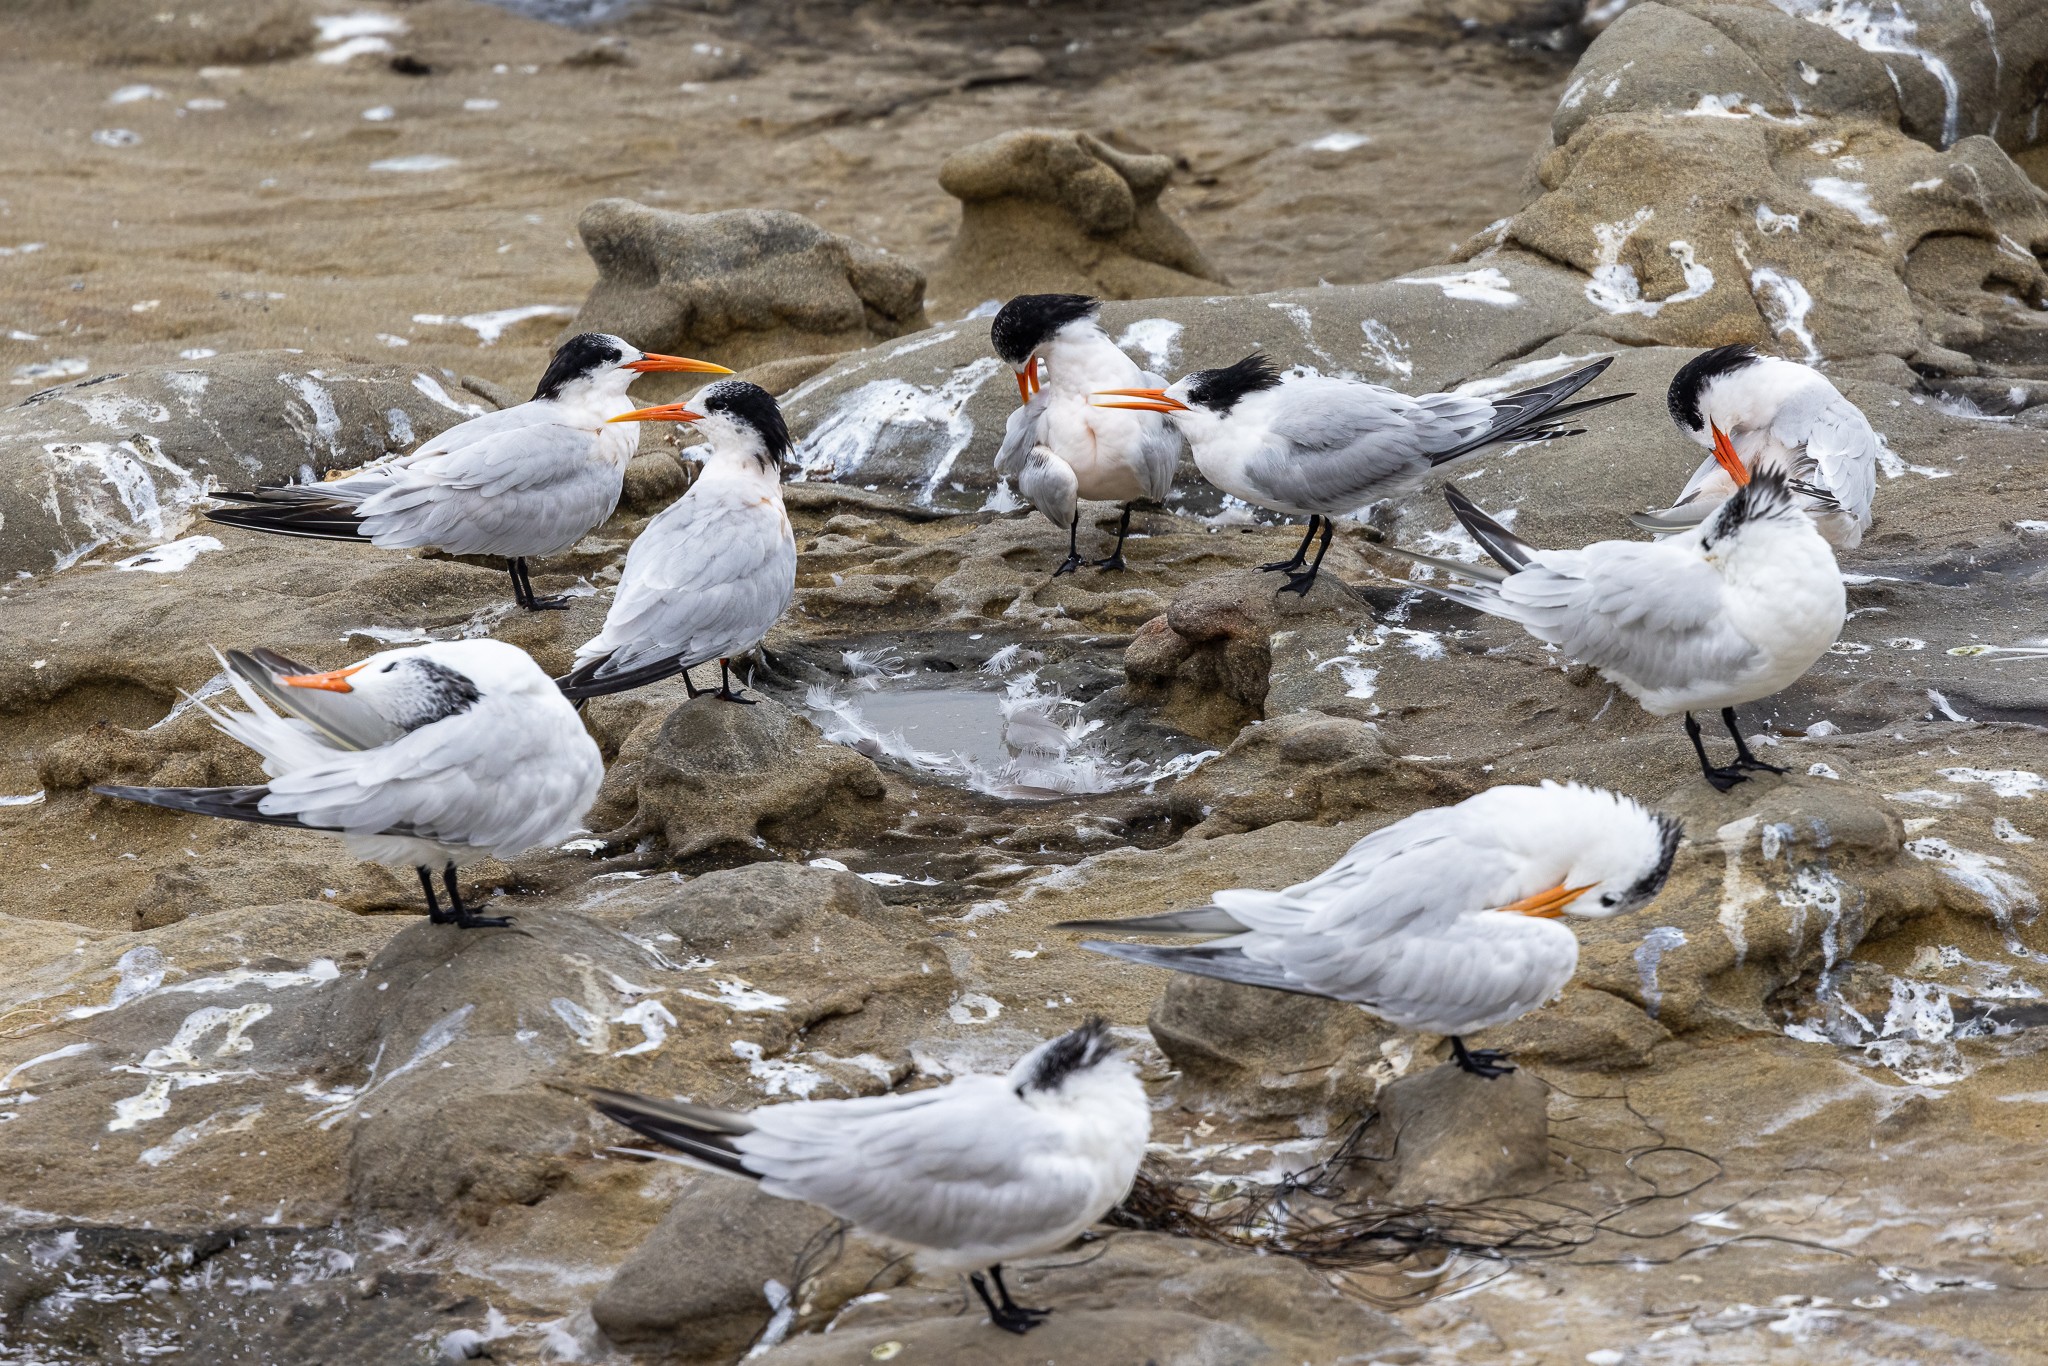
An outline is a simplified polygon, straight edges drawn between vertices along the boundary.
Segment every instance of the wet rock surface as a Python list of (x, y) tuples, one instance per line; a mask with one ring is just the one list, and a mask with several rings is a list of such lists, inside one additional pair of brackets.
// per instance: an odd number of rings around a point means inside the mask
[[(1471, 92), (1469, 31), (1531, 38), (1578, 25), (1539, 6), (1269, 5), (1162, 16), (1159, 68), (1104, 77), (1086, 46), (1033, 63), (948, 45), (908, 9), (897, 54), (855, 93), (838, 54), (804, 66), (730, 17), (643, 16), (625, 46), (505, 19), (491, 34), (545, 105), (558, 80), (608, 81), (631, 117), (673, 118), (680, 80), (745, 94), (693, 211), (772, 201), (860, 241), (901, 222), (941, 261), (957, 210), (935, 156), (1020, 128), (1096, 126), (1054, 101), (1153, 104), (1189, 124), (1190, 167), (1151, 203), (1215, 268), (1166, 252), (1129, 260), (1280, 291), (1111, 302), (1104, 322), (1133, 358), (1170, 374), (1264, 349), (1277, 360), (1401, 385), (1503, 393), (1629, 343), (1599, 391), (1635, 391), (1567, 443), (1487, 454), (1457, 476), (1469, 495), (1544, 546), (1627, 535), (1626, 513), (1667, 503), (1701, 455), (1663, 417), (1664, 384), (1701, 345), (1749, 337), (1803, 355), (1794, 313), (1887, 441), (1871, 536), (1844, 559), (1852, 615), (1838, 646), (1794, 688), (1741, 714), (1761, 755), (1789, 769), (1717, 795), (1699, 783), (1681, 731), (1516, 631), (1416, 592), (1386, 542), (1469, 556), (1434, 488), (1341, 527), (1316, 592), (1298, 603), (1253, 566), (1289, 555), (1300, 530), (1222, 503), (1188, 472), (1176, 502), (1138, 515), (1126, 574), (1053, 577), (1064, 533), (1005, 499), (988, 467), (1012, 387), (975, 319), (895, 337), (832, 240), (798, 233), (839, 311), (750, 314), (772, 290), (677, 290), (724, 299), (724, 345), (776, 355), (807, 481), (788, 488), (802, 558), (796, 606), (741, 674), (757, 707), (688, 699), (671, 683), (587, 709), (611, 773), (589, 837), (465, 872), (466, 895), (515, 924), (469, 934), (423, 923), (415, 887), (307, 833), (215, 824), (91, 797), (93, 782), (247, 782), (256, 770), (184, 697), (217, 686), (209, 645), (265, 644), (329, 666), (400, 640), (497, 634), (557, 673), (597, 626), (626, 545), (688, 478), (688, 451), (649, 443), (619, 517), (535, 574), (570, 612), (510, 614), (499, 567), (241, 535), (175, 550), (188, 527), (123, 506), (106, 547), (0, 585), (0, 845), (0, 1350), (46, 1360), (661, 1362), (1082, 1361), (2034, 1361), (2039, 1230), (2047, 746), (2034, 660), (1947, 652), (2026, 635), (2044, 566), (2042, 385), (2029, 310), (2040, 290), (2031, 9), (1906, 6), (1916, 30), (1857, 46), (1808, 5), (1651, 3), (1622, 12), (1566, 81), (1528, 203), (1411, 218), (1435, 245), (1396, 263), (1345, 235), (1379, 199), (1454, 194), (1468, 146), (1435, 111), (1428, 157), (1390, 147), (1394, 115), (1256, 110), (1277, 145), (1241, 173), (1211, 105), (1327, 84), (1368, 107), (1388, 72), (1433, 71), (1504, 135), (1527, 74)], [(1632, 917), (1579, 925), (1580, 971), (1557, 1003), (1467, 1042), (1508, 1051), (1520, 1071), (1489, 1083), (1444, 1068), (1445, 1045), (1326, 1003), (1136, 969), (1083, 951), (1054, 922), (1198, 906), (1218, 888), (1299, 882), (1385, 822), (1494, 784), (1548, 776), (1610, 784), (1679, 815), (1687, 833), (1664, 894)], [(602, 1084), (738, 1107), (907, 1089), (996, 1068), (1092, 1011), (1109, 1017), (1153, 1095), (1155, 1149), (1117, 1229), (1009, 1271), (1020, 1298), (1055, 1311), (1028, 1339), (996, 1333), (959, 1279), (925, 1274), (742, 1182), (652, 1161), (563, 1087)], [(235, 443), (276, 477), (391, 450), (393, 407), (423, 436), (465, 404), (520, 396), (568, 304), (510, 321), (484, 278), (329, 293), (308, 274), (230, 303), (167, 267), (160, 311), (93, 293), (125, 268), (112, 250), (1, 242), (0, 268), (56, 290), (96, 269), (75, 313), (95, 356), (160, 354), (174, 315), (276, 349), (316, 324), (361, 332), (334, 355), (237, 354), (75, 387), (16, 412), (75, 411), (66, 441), (162, 441), (167, 461)], [(460, 35), (500, 17), (435, 1), (408, 9), (373, 69), (310, 60), (311, 21), (267, 68), (245, 6), (202, 43), (175, 25), (145, 79), (188, 99), (332, 80), (350, 166), (458, 132), (359, 116), (399, 55), (485, 82)], [(427, 261), (459, 231), (558, 301), (590, 286), (588, 262), (563, 243), (578, 208), (651, 173), (590, 138), (542, 225), (422, 213), (404, 252)], [(189, 367), (266, 419), (202, 432), (163, 384)], [(277, 381), (301, 368), (335, 378), (333, 450)], [(172, 100), (137, 95), (118, 117), (143, 129), (138, 156), (171, 142)], [(353, 359), (383, 329), (412, 332), (419, 369)], [(1092, 201), (1050, 177), (1068, 262)], [(339, 255), (347, 236), (298, 207), (292, 229)], [(1073, 144), (1132, 192), (1154, 172)], [(507, 192), (469, 166), (451, 173), (484, 204)], [(170, 417), (91, 416), (95, 393)], [(250, 63), (240, 77), (165, 74), (218, 59)], [(1347, 158), (1372, 158), (1371, 192), (1345, 191)], [(69, 124), (111, 124), (96, 85)], [(92, 10), (63, 41), (98, 44)], [(866, 346), (808, 373), (824, 346)]]

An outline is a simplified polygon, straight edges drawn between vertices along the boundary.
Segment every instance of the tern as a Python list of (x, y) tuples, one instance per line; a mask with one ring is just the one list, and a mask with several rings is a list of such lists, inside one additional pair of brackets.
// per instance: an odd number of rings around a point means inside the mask
[(1695, 471), (1672, 508), (1631, 517), (1636, 525), (1663, 534), (1695, 526), (1757, 471), (1773, 468), (1783, 474), (1801, 506), (1835, 548), (1855, 548), (1871, 524), (1876, 468), (1882, 443), (1866, 417), (1814, 368), (1760, 353), (1743, 344), (1706, 351), (1678, 369), (1667, 392), (1667, 406), (1673, 420), (1691, 439), (1713, 452)]
[(1462, 1035), (1515, 1020), (1558, 996), (1576, 969), (1579, 943), (1561, 917), (1607, 918), (1640, 908), (1657, 896), (1669, 874), (1682, 831), (1677, 821), (1609, 790), (1545, 781), (1539, 786), (1498, 786), (1455, 805), (1422, 811), (1363, 837), (1323, 874), (1279, 891), (1236, 889), (1217, 892), (1205, 907), (1133, 919), (1066, 921), (1054, 928), (1125, 934), (1222, 934), (1228, 937), (1185, 948), (1083, 940), (1083, 948), (1150, 966), (1356, 1004), (1395, 1026), (1448, 1036), (1457, 1067), (1489, 1079), (1513, 1070), (1497, 1050), (1469, 1050)]
[(1015, 1304), (1003, 1282), (1002, 1262), (1057, 1251), (1094, 1223), (1128, 1194), (1150, 1135), (1150, 1107), (1133, 1067), (1111, 1046), (1103, 1020), (1092, 1017), (1078, 1028), (1034, 1048), (1005, 1075), (965, 1075), (939, 1088), (848, 1100), (797, 1101), (736, 1113), (599, 1088), (578, 1088), (606, 1116), (669, 1148), (726, 1171), (758, 1179), (767, 1194), (814, 1203), (876, 1236), (913, 1249), (921, 1266), (933, 1271), (966, 1272), (996, 1326), (1022, 1335), (1050, 1312)]
[(574, 669), (558, 681), (564, 694), (576, 700), (632, 689), (680, 673), (691, 698), (699, 694), (687, 670), (715, 659), (721, 667), (720, 699), (745, 703), (730, 687), (729, 660), (758, 646), (793, 597), (797, 557), (793, 533), (783, 502), (780, 468), (792, 445), (780, 408), (766, 391), (742, 380), (714, 382), (686, 404), (664, 405), (621, 414), (613, 422), (662, 421), (693, 423), (707, 438), (701, 474), (682, 497), (655, 516), (629, 549), (617, 591), (600, 632), (578, 649)]
[(1032, 505), (1070, 533), (1070, 552), (1053, 576), (1075, 571), (1084, 562), (1078, 550), (1079, 499), (1123, 504), (1115, 549), (1093, 565), (1104, 571), (1125, 569), (1123, 550), (1135, 501), (1162, 502), (1171, 494), (1181, 443), (1174, 429), (1161, 417), (1105, 410), (1090, 404), (1091, 393), (1108, 388), (1166, 381), (1141, 369), (1108, 336), (1097, 323), (1098, 300), (1080, 294), (1044, 294), (1013, 297), (995, 316), (989, 336), (998, 356), (1015, 370), (1022, 406), (1010, 417), (993, 468), (1009, 477)]
[(530, 401), (452, 426), (410, 453), (373, 462), (337, 480), (212, 494), (240, 506), (207, 512), (211, 521), (273, 534), (366, 542), (384, 548), (436, 548), (448, 554), (505, 557), (517, 606), (533, 611), (566, 609), (567, 599), (535, 597), (526, 560), (562, 553), (611, 516), (621, 495), (625, 470), (638, 446), (637, 430), (608, 425), (633, 406), (625, 391), (639, 375), (650, 372), (733, 373), (709, 362), (643, 352), (615, 335), (584, 333), (558, 348)]
[[(560, 842), (577, 833), (604, 776), (601, 754), (571, 706), (523, 649), (480, 638), (381, 651), (349, 667), (320, 672), (268, 649), (227, 652), (222, 666), (248, 712), (218, 711), (199, 701), (220, 730), (261, 754), (268, 784), (209, 788), (94, 787), (103, 795), (220, 818), (337, 833), (358, 859), (417, 870), (431, 921), (468, 928), (507, 925), (508, 918), (476, 916), (463, 903), (455, 876), (457, 867)], [(449, 904), (445, 912), (436, 899), (433, 874), (440, 870)]]
[[(1567, 405), (1565, 401), (1604, 372), (1614, 358), (1606, 356), (1547, 384), (1494, 399), (1441, 392), (1417, 397), (1354, 379), (1279, 370), (1256, 352), (1231, 366), (1192, 373), (1172, 385), (1098, 390), (1097, 406), (1160, 412), (1179, 427), (1203, 476), (1221, 490), (1256, 506), (1309, 519), (1308, 531), (1291, 559), (1259, 566), (1262, 571), (1285, 571), (1289, 578), (1279, 591), (1305, 595), (1314, 583), (1334, 532), (1334, 519), (1419, 487), (1430, 473), (1496, 444), (1544, 441), (1583, 433), (1556, 425), (1558, 420), (1633, 396), (1621, 393)], [(1303, 568), (1320, 528), (1322, 541), (1313, 563)]]
[[(1504, 571), (1401, 551), (1404, 556), (1476, 580), (1471, 584), (1418, 583), (1414, 585), (1521, 625), (1533, 636), (1596, 668), (1656, 716), (1680, 714), (1707, 781), (1723, 792), (1755, 771), (1784, 772), (1754, 758), (1737, 725), (1734, 707), (1774, 694), (1802, 677), (1835, 642), (1846, 616), (1845, 588), (1832, 551), (1778, 471), (1766, 468), (1692, 529), (1656, 542), (1600, 541), (1579, 550), (1537, 550), (1450, 488), (1445, 493), (1460, 522)], [(1736, 764), (1718, 769), (1709, 762), (1693, 710), (1717, 708), (1736, 746)]]

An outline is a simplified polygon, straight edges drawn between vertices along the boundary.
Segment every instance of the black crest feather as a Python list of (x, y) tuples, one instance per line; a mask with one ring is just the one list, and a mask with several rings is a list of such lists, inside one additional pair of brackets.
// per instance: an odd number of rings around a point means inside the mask
[(722, 413), (755, 430), (764, 441), (770, 461), (779, 465), (789, 454), (792, 444), (784, 416), (774, 398), (763, 388), (744, 380), (721, 380), (700, 391), (690, 400), (707, 414)]
[(607, 366), (619, 364), (625, 357), (618, 338), (605, 334), (580, 334), (568, 340), (556, 350), (534, 393), (534, 400), (555, 399), (566, 384), (593, 374)]
[(1703, 544), (1707, 548), (1732, 535), (1744, 525), (1771, 519), (1807, 519), (1795, 499), (1782, 472), (1774, 468), (1767, 468), (1759, 471), (1713, 514)]
[(1019, 1090), (1050, 1091), (1058, 1089), (1067, 1078), (1092, 1067), (1109, 1056), (1112, 1050), (1106, 1020), (1099, 1016), (1090, 1016), (1079, 1026), (1051, 1042), (1040, 1055), (1031, 1073), (1019, 1086)]
[(1734, 344), (1706, 351), (1690, 360), (1676, 372), (1667, 392), (1667, 408), (1674, 422), (1688, 432), (1701, 432), (1706, 424), (1700, 403), (1705, 386), (1715, 378), (1747, 367), (1761, 359), (1748, 344)]
[(1074, 294), (1033, 294), (1014, 297), (998, 312), (991, 326), (991, 342), (999, 357), (1013, 366), (1022, 366), (1040, 346), (1062, 327), (1076, 320), (1093, 317), (1099, 308), (1099, 301), (1089, 296)]
[(1263, 354), (1255, 352), (1230, 366), (1196, 372), (1187, 379), (1188, 401), (1220, 415), (1226, 414), (1245, 396), (1277, 386), (1282, 381), (1282, 372)]
[(1654, 869), (1629, 888), (1624, 898), (1627, 904), (1637, 906), (1647, 903), (1661, 890), (1669, 876), (1683, 832), (1682, 823), (1676, 818), (1659, 810), (1648, 813), (1658, 827), (1661, 848), (1659, 861)]
[(425, 680), (426, 692), (417, 714), (408, 716), (399, 722), (407, 731), (465, 712), (478, 702), (480, 694), (474, 682), (462, 673), (427, 657), (415, 655), (399, 662), (409, 666)]

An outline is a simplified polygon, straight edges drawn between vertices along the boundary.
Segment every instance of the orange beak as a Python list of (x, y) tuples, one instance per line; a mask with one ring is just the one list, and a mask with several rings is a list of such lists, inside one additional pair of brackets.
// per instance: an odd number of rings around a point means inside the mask
[(703, 419), (705, 415), (691, 410), (683, 403), (673, 403), (636, 410), (608, 419), (608, 423), (651, 421), (695, 422)]
[(1034, 355), (1022, 369), (1015, 372), (1020, 395), (1020, 403), (1027, 404), (1041, 387), (1038, 377), (1038, 360)]
[(1710, 424), (1713, 441), (1713, 450), (1716, 460), (1738, 487), (1745, 486), (1750, 482), (1750, 474), (1726, 434), (1715, 424)]
[(1577, 887), (1566, 887), (1561, 883), (1557, 886), (1531, 895), (1499, 909), (1540, 918), (1561, 918), (1570, 904), (1596, 884), (1589, 884)]
[(279, 676), (279, 681), (293, 687), (348, 693), (352, 691), (351, 685), (346, 681), (349, 677), (365, 668), (365, 663), (349, 667), (311, 675)]
[(637, 360), (625, 364), (623, 368), (643, 373), (652, 372), (680, 372), (714, 374), (733, 374), (732, 370), (712, 363), (688, 358), (650, 353)]
[[(1188, 405), (1167, 396), (1163, 389), (1113, 389), (1096, 392), (1091, 398), (1091, 406), (1161, 412), (1188, 411)], [(1120, 402), (1105, 402), (1099, 401), (1106, 395), (1127, 397), (1136, 401)]]

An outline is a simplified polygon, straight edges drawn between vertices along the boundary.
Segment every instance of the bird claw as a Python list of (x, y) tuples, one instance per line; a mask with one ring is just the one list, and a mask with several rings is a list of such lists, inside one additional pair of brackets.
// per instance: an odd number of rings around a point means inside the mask
[(1258, 572), (1286, 572), (1292, 575), (1297, 573), (1302, 569), (1305, 561), (1298, 559), (1288, 561), (1270, 562), (1256, 566)]
[(1748, 780), (1748, 774), (1735, 767), (1705, 770), (1703, 776), (1716, 790), (1725, 793), (1740, 783)]
[(1290, 574), (1287, 582), (1274, 591), (1276, 595), (1291, 592), (1305, 598), (1317, 577), (1314, 572), (1300, 573), (1296, 572)]
[(756, 705), (757, 699), (746, 698), (735, 692), (721, 691), (713, 695), (719, 700), (742, 705)]
[(1759, 771), (1782, 775), (1788, 772), (1786, 768), (1770, 764), (1750, 756), (1738, 759), (1736, 768), (1746, 771)]
[(1056, 578), (1062, 575), (1075, 572), (1084, 562), (1081, 556), (1077, 553), (1070, 553), (1063, 563), (1053, 571), (1052, 577)]
[(1463, 1056), (1453, 1060), (1463, 1070), (1486, 1079), (1494, 1079), (1518, 1070), (1512, 1065), (1505, 1062), (1506, 1054), (1498, 1049), (1467, 1050)]
[(525, 604), (527, 611), (565, 611), (570, 609), (571, 599), (565, 595), (543, 598), (539, 597), (533, 598)]
[(1022, 1306), (1009, 1306), (991, 1315), (991, 1321), (994, 1326), (1020, 1336), (1025, 1334), (1048, 1318), (1051, 1311), (1045, 1309), (1029, 1308)]
[(1127, 569), (1126, 563), (1120, 551), (1099, 561), (1088, 562), (1100, 572), (1123, 571)]
[(510, 927), (513, 923), (512, 917), (502, 916), (480, 916), (466, 915), (453, 920), (461, 929)]

